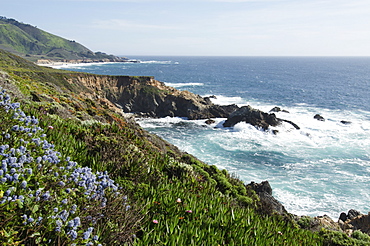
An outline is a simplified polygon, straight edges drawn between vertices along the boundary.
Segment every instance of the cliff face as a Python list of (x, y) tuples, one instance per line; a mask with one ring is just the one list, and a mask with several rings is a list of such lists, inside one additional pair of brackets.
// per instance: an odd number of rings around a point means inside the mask
[(237, 105), (222, 106), (216, 105), (211, 102), (209, 98), (205, 98), (186, 91), (180, 91), (172, 87), (167, 86), (163, 83), (156, 80), (152, 77), (111, 76), (77, 74), (68, 79), (70, 84), (79, 84), (88, 88), (90, 92), (84, 92), (84, 94), (93, 100), (100, 100), (104, 98), (108, 99), (111, 103), (122, 109), (125, 113), (138, 113), (152, 117), (164, 117), (168, 116), (175, 117), (186, 117), (189, 119), (204, 119), (216, 117), (224, 118), (237, 109)]

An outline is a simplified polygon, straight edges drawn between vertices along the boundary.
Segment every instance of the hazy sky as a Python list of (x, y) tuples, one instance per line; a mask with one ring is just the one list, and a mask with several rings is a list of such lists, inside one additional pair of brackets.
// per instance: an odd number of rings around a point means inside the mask
[(0, 15), (33, 25), (51, 33), (79, 42), (94, 51), (100, 51), (117, 55), (176, 55), (247, 56), (318, 56), (370, 56), (370, 0), (161, 0), (19, 0), (1, 0)]

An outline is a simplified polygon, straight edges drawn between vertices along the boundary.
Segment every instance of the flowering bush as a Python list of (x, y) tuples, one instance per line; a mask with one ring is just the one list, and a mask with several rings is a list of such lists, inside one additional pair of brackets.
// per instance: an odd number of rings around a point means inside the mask
[[(105, 239), (110, 239), (104, 234), (122, 234), (122, 223), (118, 220), (122, 213), (130, 213), (131, 206), (127, 204), (127, 196), (123, 194), (122, 188), (117, 186), (106, 171), (94, 173), (90, 167), (82, 167), (68, 157), (64, 158), (55, 148), (54, 144), (47, 141), (47, 136), (42, 128), (38, 126), (39, 120), (33, 116), (28, 116), (20, 109), (20, 104), (11, 102), (10, 97), (5, 90), (0, 90), (0, 160), (1, 164), (0, 175), (0, 240), (5, 246), (20, 243), (28, 245), (33, 244), (43, 244), (47, 245), (65, 242), (76, 244), (100, 245)], [(110, 228), (104, 221), (113, 219)], [(56, 126), (49, 126), (48, 130), (55, 130)], [(114, 239), (126, 241), (131, 239), (118, 238)]]

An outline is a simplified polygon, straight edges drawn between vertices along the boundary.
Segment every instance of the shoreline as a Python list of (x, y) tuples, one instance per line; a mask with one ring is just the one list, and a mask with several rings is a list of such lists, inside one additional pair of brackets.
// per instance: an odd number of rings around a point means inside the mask
[(36, 65), (46, 67), (57, 68), (65, 68), (77, 66), (87, 66), (103, 64), (123, 63), (126, 63), (124, 62), (50, 62), (46, 63), (42, 62), (40, 63), (35, 63)]

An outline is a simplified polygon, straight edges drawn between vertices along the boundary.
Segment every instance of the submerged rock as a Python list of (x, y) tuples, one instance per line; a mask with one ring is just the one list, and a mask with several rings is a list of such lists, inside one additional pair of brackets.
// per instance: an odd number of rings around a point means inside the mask
[(215, 120), (209, 119), (204, 122), (209, 125), (215, 123)]
[(325, 121), (325, 118), (320, 115), (321, 114), (316, 114), (314, 117), (314, 119), (317, 119), (319, 121)]
[(272, 108), (269, 112), (280, 112), (289, 113), (289, 111), (282, 109), (281, 108), (276, 106), (277, 107)]
[(353, 122), (349, 121), (343, 120), (339, 122), (343, 123), (341, 124), (348, 125), (352, 123)]

